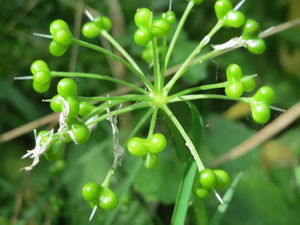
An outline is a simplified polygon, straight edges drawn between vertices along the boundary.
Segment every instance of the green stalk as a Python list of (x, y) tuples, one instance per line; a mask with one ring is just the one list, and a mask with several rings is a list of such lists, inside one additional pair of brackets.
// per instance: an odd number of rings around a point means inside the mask
[(220, 83), (213, 84), (203, 85), (192, 88), (186, 89), (173, 95), (172, 95), (169, 97), (170, 99), (184, 95), (192, 93), (197, 91), (206, 90), (221, 88), (224, 88), (226, 86), (227, 82), (228, 81)]
[(163, 110), (173, 123), (180, 133), (184, 139), (186, 143), (186, 145), (190, 151), (197, 165), (198, 170), (199, 172), (203, 170), (205, 168), (200, 158), (194, 145), (189, 137), (189, 136), (184, 129), (176, 117), (169, 108), (166, 105), (162, 107)]
[(116, 78), (108, 76), (109, 75), (104, 75), (89, 73), (68, 72), (66, 72), (52, 71), (51, 74), (54, 77), (76, 77), (87, 78), (98, 79), (113, 82), (127, 86), (139, 92), (144, 94), (148, 94), (148, 92), (141, 88), (133, 84)]
[(80, 96), (79, 99), (81, 101), (109, 101), (113, 100), (120, 101), (138, 101), (145, 100), (143, 101), (149, 100), (149, 97), (144, 95), (140, 95), (128, 94), (130, 95), (113, 96), (96, 96), (90, 97)]
[(138, 71), (142, 74), (143, 74), (142, 70), (140, 68), (132, 58), (122, 46), (110, 35), (107, 31), (103, 30), (101, 31), (101, 35), (105, 38), (119, 51), (132, 66)]
[(160, 68), (159, 55), (157, 49), (157, 38), (153, 38), (152, 44), (152, 48), (154, 61), (154, 86), (155, 86), (157, 91), (160, 91), (162, 88), (162, 76)]
[(194, 5), (193, 1), (190, 1), (187, 6), (180, 20), (175, 32), (168, 49), (165, 59), (164, 66), (164, 70), (166, 70), (172, 53), (177, 40), (180, 34), (184, 24), (190, 12)]
[(156, 123), (157, 113), (158, 113), (158, 109), (156, 106), (153, 110), (152, 116), (151, 119), (150, 126), (148, 134), (148, 138), (149, 138), (153, 135)]
[(106, 187), (104, 188), (108, 188), (110, 184), (110, 182), (115, 170), (114, 169), (110, 169), (107, 174), (104, 181), (101, 186)]
[(211, 31), (202, 39), (198, 45), (194, 50), (187, 58), (184, 62), (179, 69), (167, 84), (164, 89), (166, 95), (168, 93), (176, 82), (187, 70), (186, 70), (192, 60), (195, 56), (199, 54), (203, 47), (207, 45), (212, 37), (218, 30), (222, 28), (223, 24), (223, 22), (222, 20), (218, 20), (217, 24), (213, 27)]
[[(187, 89), (184, 90), (170, 96), (169, 95), (169, 99), (173, 99), (173, 98), (181, 96), (195, 92), (203, 90), (208, 90), (221, 88), (225, 88), (228, 81), (224, 81), (226, 82), (217, 83), (213, 84), (203, 85)], [(256, 77), (257, 75), (258, 74), (254, 74), (252, 75), (246, 75), (240, 80), (245, 80)]]
[(194, 95), (186, 95), (172, 98), (167, 101), (170, 103), (179, 102), (189, 100), (207, 99), (217, 99), (228, 100), (239, 101), (247, 103), (249, 103), (249, 98), (244, 97), (234, 98), (229, 97), (225, 95), (211, 94), (196, 94)]
[(139, 121), (133, 129), (129, 136), (126, 139), (125, 143), (127, 143), (129, 139), (130, 139), (137, 134), (138, 130), (139, 131), (146, 121), (150, 116), (153, 112), (153, 109), (149, 109), (151, 110), (147, 110), (149, 111), (145, 114), (144, 115)]
[(223, 51), (219, 50), (218, 50), (214, 49), (216, 50), (211, 51), (208, 53), (202, 56), (201, 56), (195, 60), (192, 64), (196, 64), (201, 63), (205, 61), (209, 60), (217, 56), (218, 55)]
[(153, 86), (150, 81), (149, 82), (145, 76), (146, 75), (135, 68), (135, 67), (122, 58), (118, 56), (110, 51), (99, 46), (83, 41), (76, 39), (74, 39), (73, 42), (75, 44), (94, 50), (112, 58), (118, 61), (134, 73), (143, 81), (149, 90), (153, 90)]
[(108, 108), (110, 108), (116, 105), (121, 104), (127, 100), (118, 100), (118, 101), (116, 100), (112, 101), (114, 100), (110, 100), (108, 101), (107, 101), (103, 103), (98, 106), (96, 106), (96, 108), (89, 114), (83, 118), (83, 121), (86, 121), (92, 117), (96, 116), (98, 114), (102, 113)]
[[(151, 105), (147, 102), (142, 102), (138, 103), (122, 108), (112, 111), (111, 114), (113, 116), (121, 114), (132, 111), (143, 108), (149, 107)], [(105, 114), (100, 116), (96, 119), (85, 125), (87, 125), (88, 126), (93, 124), (98, 123), (108, 118), (109, 115)]]

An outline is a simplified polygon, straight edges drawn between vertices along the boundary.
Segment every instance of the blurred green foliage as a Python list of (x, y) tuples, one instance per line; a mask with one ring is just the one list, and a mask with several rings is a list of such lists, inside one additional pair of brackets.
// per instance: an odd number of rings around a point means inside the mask
[[(60, 166), (42, 159), (39, 165), (30, 173), (20, 172), (21, 168), (30, 161), (20, 160), (26, 149), (32, 148), (34, 141), (32, 132), (12, 140), (0, 144), (0, 225), (22, 224), (86, 224), (91, 210), (81, 197), (81, 189), (84, 183), (90, 181), (102, 181), (113, 160), (111, 130), (108, 122), (103, 122), (96, 130), (88, 143), (78, 146), (68, 144), (65, 159), (65, 170), (53, 172), (53, 167)], [(77, 16), (76, 11), (77, 4), (83, 3), (95, 10), (108, 16), (116, 16), (110, 14), (110, 1), (32, 0), (0, 0), (0, 57), (0, 134), (50, 113), (49, 105), (40, 101), (52, 95), (37, 95), (32, 89), (30, 81), (15, 81), (13, 77), (29, 74), (29, 65), (36, 59), (45, 59), (53, 70), (68, 70), (71, 63), (70, 50), (64, 57), (56, 58), (49, 55), (47, 47), (50, 40), (33, 37), (32, 32), (48, 33), (48, 26), (53, 19), (60, 18), (65, 19), (72, 27)], [(228, 209), (220, 224), (249, 224), (272, 225), (299, 224), (300, 197), (299, 172), (298, 160), (300, 152), (300, 124), (298, 120), (273, 139), (276, 143), (269, 152), (266, 144), (235, 160), (225, 163), (222, 167), (228, 170), (234, 176), (240, 171), (244, 171)], [(119, 207), (113, 212), (98, 212), (90, 224), (156, 224), (161, 225), (170, 223), (178, 188), (185, 166), (184, 162), (179, 159), (177, 150), (181, 140), (172, 141), (177, 135), (168, 135), (168, 149), (162, 153), (161, 163), (158, 169), (147, 172), (136, 159), (127, 155), (122, 165), (113, 178), (112, 186), (120, 197)], [(271, 37), (267, 39), (267, 50), (262, 56), (255, 56), (242, 49), (227, 54), (193, 68), (180, 83), (181, 88), (201, 83), (221, 82), (225, 79), (224, 70), (229, 63), (239, 63), (247, 74), (258, 73), (257, 83), (271, 85), (277, 92), (276, 106), (287, 109), (300, 100), (300, 44), (299, 40), (300, 30), (299, 26)], [(204, 100), (195, 103), (204, 118), (204, 128), (200, 151), (207, 165), (220, 154), (228, 151), (263, 127), (254, 124), (248, 117), (235, 121), (224, 118), (221, 114), (233, 104), (232, 102)], [(246, 2), (242, 9), (248, 17), (257, 19), (265, 29), (300, 16), (300, 4), (298, 0), (254, 0)], [(205, 1), (202, 5), (195, 8), (189, 18), (178, 43), (172, 65), (179, 64), (216, 21), (211, 1)], [(133, 17), (136, 8), (148, 7), (157, 12), (167, 11), (169, 2), (165, 0), (120, 0), (125, 27), (124, 34), (117, 37), (139, 63), (146, 66), (140, 58), (142, 48), (135, 46), (132, 39)], [(79, 48), (75, 71), (98, 72), (105, 74), (112, 74), (106, 58), (88, 50)], [(187, 224), (207, 224), (216, 210), (218, 202), (212, 197), (203, 203), (193, 199), (187, 218)], [(107, 83), (84, 80), (78, 80), (80, 91), (86, 95), (103, 94), (118, 88)], [(188, 106), (174, 106), (174, 110), (186, 127), (190, 127), (190, 111)], [(123, 137), (140, 118), (142, 113), (138, 113), (123, 116), (128, 124), (119, 123), (123, 126)], [(212, 40), (212, 44), (219, 44), (238, 34), (236, 30), (223, 30)], [(183, 0), (173, 0), (173, 10), (180, 16), (187, 2)], [(159, 129), (168, 133), (168, 122), (162, 118)], [(130, 74), (125, 72), (125, 79), (134, 81)], [(274, 112), (271, 118), (275, 119), (280, 113)], [(81, 20), (88, 21), (84, 15)], [(50, 92), (54, 93), (55, 84)]]

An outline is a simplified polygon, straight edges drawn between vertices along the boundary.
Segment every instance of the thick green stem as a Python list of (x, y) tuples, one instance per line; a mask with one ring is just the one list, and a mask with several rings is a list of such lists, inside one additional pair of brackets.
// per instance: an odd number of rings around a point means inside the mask
[(147, 79), (143, 73), (138, 70), (132, 65), (122, 58), (120, 57), (108, 50), (96, 45), (76, 39), (74, 39), (73, 42), (75, 44), (94, 50), (112, 58), (118, 61), (133, 72), (134, 73), (143, 81), (149, 90), (153, 90), (153, 86), (149, 80), (147, 80)]
[(87, 78), (98, 79), (112, 82), (124, 85), (125, 86), (127, 86), (141, 93), (145, 94), (149, 93), (148, 92), (141, 88), (131, 83), (115, 78), (105, 75), (95, 74), (91, 73), (65, 72), (52, 71), (51, 74), (54, 77), (76, 77)]
[(190, 1), (187, 6), (180, 20), (175, 32), (168, 49), (165, 59), (164, 66), (164, 70), (166, 70), (172, 53), (177, 40), (180, 34), (184, 24), (190, 12), (194, 5), (193, 1)]
[(223, 25), (223, 21), (221, 20), (220, 19), (217, 23), (209, 33), (202, 39), (198, 45), (194, 50), (187, 58), (184, 62), (179, 69), (167, 84), (164, 89), (166, 95), (168, 93), (179, 78), (186, 72), (187, 72), (187, 68), (191, 62), (194, 57), (199, 54), (203, 47), (207, 45), (209, 42), (211, 38)]
[(101, 33), (101, 35), (105, 38), (119, 51), (132, 66), (138, 71), (142, 74), (143, 74), (142, 70), (140, 68), (132, 58), (122, 46), (107, 32), (104, 30), (102, 30)]
[(151, 119), (150, 126), (148, 134), (148, 138), (149, 138), (153, 135), (156, 123), (157, 114), (158, 112), (158, 108), (154, 108)]
[(186, 89), (171, 96), (168, 98), (172, 99), (176, 97), (177, 97), (188, 94), (198, 91), (205, 90), (215, 89), (220, 88), (224, 88), (226, 86), (227, 82), (227, 81), (225, 82), (213, 84), (203, 85), (197, 87)]
[[(132, 111), (143, 108), (149, 107), (151, 105), (147, 102), (140, 102), (142, 103), (137, 103), (129, 106), (112, 111), (111, 114), (113, 116), (121, 114)], [(98, 117), (98, 118), (86, 124), (87, 126), (98, 123), (108, 118), (109, 115), (105, 114)]]
[(151, 99), (147, 96), (143, 95), (139, 95), (129, 94), (130, 95), (113, 96), (96, 96), (90, 97), (80, 96), (79, 99), (81, 101), (109, 101), (113, 100), (120, 101), (138, 101), (145, 100), (149, 100)]
[(157, 48), (157, 39), (155, 38), (154, 37), (152, 43), (152, 47), (154, 62), (154, 85), (157, 91), (159, 91), (161, 90), (163, 85), (162, 82), (162, 76), (160, 68), (159, 55)]
[(179, 102), (189, 100), (209, 99), (217, 99), (228, 100), (239, 101), (247, 103), (249, 103), (249, 98), (244, 97), (234, 98), (229, 97), (225, 95), (209, 94), (196, 94), (194, 95), (186, 95), (172, 98), (167, 101), (170, 103)]
[(197, 165), (198, 169), (199, 172), (203, 170), (205, 168), (202, 162), (194, 145), (186, 132), (178, 120), (169, 108), (166, 105), (162, 108), (166, 114), (170, 119), (173, 123), (184, 139), (186, 143), (186, 145), (190, 151)]

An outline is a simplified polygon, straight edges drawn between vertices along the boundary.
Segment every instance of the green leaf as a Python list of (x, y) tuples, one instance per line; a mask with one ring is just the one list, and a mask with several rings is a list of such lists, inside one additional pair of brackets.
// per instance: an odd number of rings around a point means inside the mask
[(221, 221), (222, 218), (227, 210), (228, 207), (235, 191), (235, 189), (242, 175), (241, 171), (235, 178), (228, 190), (226, 192), (223, 198), (224, 204), (220, 204), (217, 209), (217, 210), (211, 220), (210, 225), (219, 225)]
[(172, 225), (183, 225), (185, 221), (186, 216), (189, 204), (189, 201), (193, 186), (195, 176), (197, 169), (196, 163), (194, 162), (192, 163), (187, 165), (185, 174), (181, 181), (179, 189), (176, 200), (175, 206), (172, 217), (171, 222)]
[[(163, 152), (159, 154), (160, 162), (158, 168), (154, 169), (150, 169), (142, 168), (139, 173), (134, 183), (135, 188), (147, 201), (156, 202), (161, 202), (165, 204), (170, 204), (175, 202), (177, 189), (179, 185), (178, 177), (181, 177), (183, 173), (183, 165), (177, 159), (173, 148), (168, 143), (168, 146)], [(141, 160), (140, 158), (135, 160)]]
[(190, 137), (193, 143), (198, 150), (199, 150), (201, 142), (203, 130), (203, 120), (200, 113), (196, 107), (195, 106), (195, 105), (188, 101), (185, 101), (185, 102), (188, 106), (190, 110), (191, 116), (191, 128), (189, 134), (190, 132)]

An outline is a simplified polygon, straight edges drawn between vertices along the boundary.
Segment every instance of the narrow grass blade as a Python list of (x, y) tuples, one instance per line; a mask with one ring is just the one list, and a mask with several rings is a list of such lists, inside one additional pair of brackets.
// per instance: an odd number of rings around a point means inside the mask
[(185, 220), (187, 212), (189, 205), (189, 201), (192, 190), (194, 179), (197, 169), (196, 163), (194, 161), (192, 164), (188, 164), (187, 167), (188, 167), (184, 177), (183, 178), (180, 185), (175, 205), (175, 209), (174, 209), (172, 217), (171, 222), (172, 225), (184, 225)]

